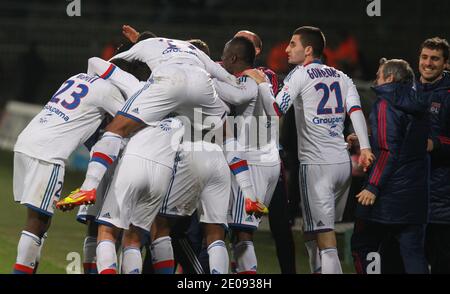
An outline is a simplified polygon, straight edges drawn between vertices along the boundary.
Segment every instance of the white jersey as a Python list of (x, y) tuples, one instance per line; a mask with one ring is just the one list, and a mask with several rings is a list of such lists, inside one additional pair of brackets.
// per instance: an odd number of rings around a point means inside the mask
[(139, 42), (127, 51), (120, 53), (112, 58), (122, 58), (129, 61), (136, 59), (147, 64), (153, 73), (160, 65), (177, 64), (187, 64), (199, 66), (205, 70), (214, 77), (229, 83), (236, 84), (236, 78), (230, 74), (218, 64), (211, 60), (209, 56), (190, 43), (186, 41), (162, 38), (150, 38)]
[(292, 104), (294, 104), (298, 143), (298, 155), (300, 163), (307, 164), (328, 164), (341, 163), (350, 161), (346, 143), (343, 135), (344, 123), (346, 112), (350, 113), (355, 110), (361, 110), (360, 98), (355, 86), (350, 78), (342, 72), (334, 68), (321, 64), (318, 60), (313, 63), (298, 66), (291, 71), (284, 81), (284, 86), (278, 94), (276, 99), (281, 111), (285, 113)]
[[(237, 128), (237, 139), (240, 145), (244, 147), (245, 151), (245, 158), (250, 164), (271, 165), (279, 163), (279, 155), (277, 147), (278, 129), (277, 118), (273, 117), (268, 117), (263, 107), (262, 100), (258, 93), (258, 86), (254, 80), (246, 76), (239, 77), (240, 89), (220, 81), (214, 80), (214, 84), (220, 98), (227, 103), (234, 106), (235, 114), (234, 121)], [(241, 91), (246, 91), (244, 96)]]
[[(213, 92), (205, 94), (211, 94), (211, 99), (200, 99), (200, 94), (194, 100), (186, 99), (182, 101), (174, 107), (168, 100), (177, 100), (178, 98), (174, 98), (169, 95), (165, 96), (163, 95), (171, 89), (164, 91), (162, 89), (158, 92), (161, 94), (161, 102), (152, 109), (153, 113), (160, 110), (167, 112), (175, 112), (181, 116), (185, 116), (198, 129), (209, 129), (212, 124), (218, 127), (222, 124), (221, 122), (229, 111), (228, 106)], [(162, 68), (153, 72), (151, 77), (147, 83), (140, 82), (132, 75), (122, 70), (113, 64), (100, 58), (94, 57), (88, 60), (89, 68), (92, 72), (109, 81), (119, 88), (124, 95), (132, 101), (135, 96), (139, 95), (143, 92), (156, 80), (160, 79), (164, 76), (162, 72), (169, 69)], [(182, 64), (176, 66), (178, 71), (184, 69), (190, 74), (192, 79), (188, 85), (182, 90), (188, 91), (191, 87), (201, 89), (204, 81), (204, 77), (195, 75), (200, 71), (205, 72), (197, 67), (186, 66)], [(224, 82), (222, 83), (230, 88), (234, 88), (236, 92), (242, 96), (247, 96), (249, 95), (242, 86), (233, 86)], [(218, 119), (206, 121), (206, 119), (210, 117)], [(175, 88), (172, 83), (167, 87)], [(153, 97), (151, 101), (155, 102), (157, 98)], [(208, 84), (212, 81), (208, 78)]]
[(140, 157), (144, 159), (151, 160), (168, 167), (172, 168), (174, 164), (174, 158), (180, 144), (180, 142), (184, 134), (184, 130), (182, 122), (176, 118), (168, 118), (159, 122), (154, 126), (149, 126), (141, 130), (131, 137), (122, 155), (132, 155)]
[(99, 127), (106, 113), (113, 115), (123, 106), (124, 99), (119, 90), (110, 83), (102, 79), (81, 72), (65, 81), (39, 114), (36, 115), (18, 137), (14, 150), (45, 161), (63, 165), (70, 155), (77, 147), (85, 142)]

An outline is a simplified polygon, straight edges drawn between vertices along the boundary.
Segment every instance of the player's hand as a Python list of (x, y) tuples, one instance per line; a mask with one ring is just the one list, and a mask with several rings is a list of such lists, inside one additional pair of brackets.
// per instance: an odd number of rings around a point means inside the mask
[(127, 38), (130, 42), (135, 43), (136, 43), (140, 35), (140, 33), (134, 29), (134, 28), (128, 25), (123, 25), (122, 29), (122, 33), (126, 39)]
[(356, 197), (361, 205), (366, 206), (372, 205), (375, 203), (376, 197), (374, 194), (366, 189), (365, 189), (359, 193)]
[(370, 166), (371, 166), (375, 159), (375, 155), (372, 152), (370, 148), (360, 149), (359, 165), (362, 166), (364, 172), (367, 172)]
[(259, 84), (267, 81), (265, 73), (263, 71), (255, 69), (248, 69), (243, 72), (243, 74), (248, 76), (255, 80), (257, 84)]
[(427, 152), (429, 152), (433, 151), (434, 147), (434, 144), (432, 140), (430, 139), (428, 139), (427, 142)]
[(347, 144), (347, 149), (350, 149), (355, 146), (359, 145), (359, 141), (357, 135), (354, 133), (352, 133), (346, 137), (346, 141), (348, 145)]

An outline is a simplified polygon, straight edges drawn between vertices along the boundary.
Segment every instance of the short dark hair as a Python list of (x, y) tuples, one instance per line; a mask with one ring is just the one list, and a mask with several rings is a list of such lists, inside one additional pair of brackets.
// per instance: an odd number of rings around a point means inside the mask
[(403, 83), (413, 83), (415, 78), (414, 73), (408, 62), (404, 60), (400, 59), (391, 59), (389, 60), (385, 58), (380, 58), (380, 66), (383, 66), (383, 74), (385, 78), (386, 78), (392, 75), (394, 82)]
[(450, 48), (449, 44), (447, 40), (439, 37), (433, 37), (435, 38), (430, 38), (426, 40), (421, 44), (420, 50), (421, 52), (423, 48), (426, 48), (434, 50), (441, 50), (443, 53), (444, 61), (448, 61), (449, 57), (449, 52)]
[(210, 51), (209, 47), (206, 42), (205, 42), (200, 39), (191, 39), (187, 41), (197, 48), (202, 51), (209, 56), (210, 56)]
[(140, 33), (136, 41), (136, 43), (137, 43), (143, 40), (151, 38), (156, 38), (157, 36), (153, 32), (149, 31), (145, 31), (141, 33)]
[(255, 59), (256, 54), (254, 45), (253, 44), (249, 39), (245, 37), (239, 36), (240, 37), (235, 37), (231, 39), (228, 43), (228, 45), (238, 57), (240, 59), (250, 66), (253, 66)]
[(139, 81), (147, 81), (151, 74), (151, 71), (147, 64), (138, 60), (127, 61), (127, 60), (120, 58), (114, 58), (114, 59), (110, 61), (112, 63), (121, 69), (131, 74), (136, 77)]
[(140, 33), (138, 38), (137, 39), (135, 44), (128, 40), (126, 40), (126, 42), (119, 45), (116, 50), (115, 54), (118, 54), (128, 50), (134, 45), (139, 42), (146, 39), (152, 38), (156, 38), (157, 36), (153, 33), (149, 31), (145, 31), (141, 33)]
[(324, 35), (320, 29), (316, 27), (308, 26), (303, 26), (298, 28), (294, 31), (293, 35), (301, 35), (301, 42), (304, 47), (311, 46), (313, 49), (313, 57), (320, 57), (323, 55), (323, 51), (326, 45), (326, 40)]

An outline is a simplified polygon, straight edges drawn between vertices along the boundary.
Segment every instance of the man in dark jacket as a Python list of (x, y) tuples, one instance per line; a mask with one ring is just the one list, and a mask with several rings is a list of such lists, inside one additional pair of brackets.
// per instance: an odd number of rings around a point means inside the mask
[(406, 273), (428, 273), (428, 269), (424, 251), (424, 238), (428, 207), (428, 183), (429, 165), (426, 147), (429, 130), (429, 118), (426, 104), (419, 99), (414, 88), (414, 75), (407, 61), (395, 59), (391, 60), (381, 59), (377, 76), (376, 85), (373, 89), (378, 97), (370, 113), (371, 137), (371, 147), (374, 152), (376, 159), (368, 175), (368, 180), (364, 190), (356, 196), (358, 200), (358, 205), (356, 211), (357, 220), (352, 238), (352, 250), (356, 271), (360, 273), (367, 273), (370, 262), (374, 252), (379, 252), (384, 241), (394, 238), (398, 241), (401, 255)]
[(449, 45), (447, 40), (435, 37), (424, 41), (421, 47), (419, 62), (420, 80), (419, 78), (418, 86), (422, 96), (430, 103), (431, 129), (428, 142), (428, 151), (430, 151), (431, 157), (430, 196), (429, 224), (427, 226), (426, 239), (425, 244), (428, 262), (431, 266), (431, 273), (450, 274), (450, 73), (444, 70), (449, 58)]

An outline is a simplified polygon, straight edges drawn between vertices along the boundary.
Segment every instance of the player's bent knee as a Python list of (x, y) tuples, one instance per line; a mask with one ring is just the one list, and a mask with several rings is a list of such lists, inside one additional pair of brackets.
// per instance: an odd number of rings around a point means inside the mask
[(132, 226), (131, 225), (130, 230), (125, 230), (124, 233), (122, 243), (123, 247), (135, 247), (140, 248), (141, 246), (141, 232), (139, 228)]
[(225, 231), (224, 227), (220, 224), (203, 224), (203, 226), (206, 238), (207, 244), (208, 245), (215, 241), (220, 240), (224, 240), (225, 238)]

